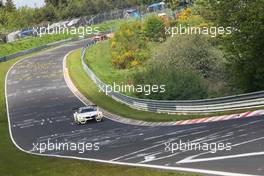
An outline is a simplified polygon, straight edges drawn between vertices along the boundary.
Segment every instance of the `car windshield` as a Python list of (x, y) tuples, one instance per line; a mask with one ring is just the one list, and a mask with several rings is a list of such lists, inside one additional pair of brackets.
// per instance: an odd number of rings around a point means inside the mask
[(79, 113), (83, 113), (95, 111), (97, 109), (93, 108), (84, 108), (86, 109), (81, 109), (80, 108)]

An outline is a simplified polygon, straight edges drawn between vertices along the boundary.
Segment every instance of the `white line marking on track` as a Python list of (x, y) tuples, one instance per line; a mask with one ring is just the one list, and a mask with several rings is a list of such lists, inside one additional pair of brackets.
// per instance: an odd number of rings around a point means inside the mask
[(200, 126), (202, 127), (198, 127), (190, 128), (185, 130), (181, 130), (169, 133), (162, 135), (154, 136), (143, 139), (145, 140), (150, 140), (163, 137), (171, 135), (173, 135), (188, 131), (191, 131), (203, 128), (205, 128), (205, 126)]
[[(97, 159), (85, 158), (69, 156), (65, 156), (48, 154), (43, 154), (33, 153), (29, 151), (27, 151), (21, 148), (15, 141), (13, 137), (12, 131), (10, 118), (9, 111), (9, 105), (7, 97), (7, 80), (9, 73), (15, 65), (23, 60), (27, 59), (25, 58), (24, 58), (14, 64), (8, 71), (5, 78), (5, 90), (6, 104), (8, 121), (9, 131), (11, 139), (14, 145), (20, 150), (26, 153), (39, 156), (45, 156), (61, 158), (75, 159), (89, 161), (98, 162), (102, 163), (115, 164), (127, 166), (141, 167), (150, 168), (161, 169), (177, 171), (190, 172), (206, 174), (218, 175), (225, 176), (257, 176), (255, 175), (246, 174), (238, 173), (227, 172), (210, 170), (200, 169), (191, 168), (177, 167), (173, 167), (163, 166), (144, 164), (138, 164), (119, 162), (115, 162), (111, 160), (109, 161)], [(67, 56), (68, 56), (69, 52), (64, 58), (64, 61)]]
[[(206, 152), (191, 156), (188, 157), (182, 160), (177, 162), (177, 164), (190, 163), (200, 162), (209, 161), (220, 160), (233, 158), (237, 158), (249, 156), (253, 156), (264, 155), (264, 151), (260, 151), (262, 152), (256, 152), (240, 154), (224, 156), (215, 157), (205, 158), (197, 159), (193, 159), (195, 158), (202, 155), (212, 153), (210, 152)], [(249, 143), (264, 139), (264, 137), (259, 137), (261, 138), (258, 138), (246, 141), (232, 145), (232, 147), (234, 147)]]

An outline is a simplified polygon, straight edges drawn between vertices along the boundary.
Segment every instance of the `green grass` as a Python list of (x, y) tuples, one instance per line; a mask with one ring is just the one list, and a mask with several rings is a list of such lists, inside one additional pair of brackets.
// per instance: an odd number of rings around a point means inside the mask
[[(81, 49), (70, 54), (68, 58), (67, 65), (69, 69), (69, 73), (71, 78), (73, 82), (80, 91), (90, 100), (94, 103), (98, 105), (106, 110), (115, 114), (129, 118), (148, 121), (174, 121), (184, 119), (190, 119), (199, 117), (203, 117), (200, 115), (173, 115), (154, 113), (142, 111), (135, 110), (123, 104), (119, 103), (98, 90), (95, 84), (86, 74), (82, 67), (81, 62), (80, 55)], [(97, 66), (97, 64), (93, 64), (94, 68), (99, 66), (96, 73), (100, 73), (101, 75), (106, 74), (107, 77), (108, 71), (104, 72), (100, 67), (104, 64), (102, 63)], [(114, 79), (116, 76), (123, 73), (117, 72), (116, 74), (108, 73), (113, 77), (107, 81)], [(107, 68), (110, 69), (112, 68)]]
[[(19, 52), (25, 50), (31, 49), (46, 44), (53, 42), (59, 41), (64, 39), (78, 37), (78, 35), (56, 34), (58, 35), (45, 35), (41, 37), (37, 37), (33, 38), (34, 37), (22, 39), (20, 40), (5, 44), (0, 44), (0, 57), (5, 56)], [(94, 27), (99, 27), (100, 32), (101, 31), (105, 31), (110, 29), (114, 30), (121, 24), (123, 20), (112, 20), (93, 26)]]
[(5, 99), (4, 92), (4, 86), (5, 76), (10, 67), (18, 60), (22, 57), (16, 59), (5, 62), (0, 63), (0, 175), (7, 176), (111, 176), (124, 176), (122, 175), (131, 176), (191, 176), (191, 174), (180, 174), (176, 173), (150, 169), (134, 167), (119, 166), (106, 164), (101, 164), (93, 162), (76, 160), (68, 159), (61, 159), (49, 157), (43, 157), (27, 154), (17, 149), (11, 141), (9, 134), (8, 127), (8, 123), (6, 113)]
[[(67, 66), (69, 69), (69, 73), (72, 80), (75, 85), (83, 95), (87, 97), (91, 101), (106, 110), (112, 113), (128, 118), (147, 121), (156, 122), (162, 122), (182, 120), (199, 118), (207, 116), (208, 117), (228, 114), (239, 113), (243, 112), (256, 110), (264, 108), (264, 107), (248, 109), (249, 110), (237, 110), (225, 112), (221, 112), (206, 114), (199, 114), (185, 115), (175, 114), (155, 113), (143, 111), (136, 110), (131, 108), (126, 105), (120, 103), (107, 96), (99, 90), (95, 84), (87, 75), (83, 69), (81, 63), (81, 50), (77, 50), (70, 54), (67, 60)], [(101, 63), (101, 61), (106, 62), (109, 58), (106, 51), (101, 48), (99, 51), (101, 50), (103, 54), (100, 54), (100, 56), (105, 56), (105, 60), (103, 57), (96, 57), (88, 49), (88, 55), (89, 64), (95, 72), (96, 75), (101, 79), (108, 82), (119, 79), (120, 75), (131, 74), (126, 71), (122, 72), (123, 71), (113, 71), (116, 73), (112, 73), (112, 69), (109, 65), (109, 63)], [(105, 43), (99, 47), (107, 47), (107, 43)], [(96, 47), (91, 49), (97, 49)]]
[(95, 27), (99, 27), (100, 31), (106, 31), (110, 29), (113, 31), (114, 31), (118, 29), (120, 25), (122, 25), (124, 21), (127, 21), (124, 19), (120, 19), (116, 20), (110, 20), (93, 26)]
[(123, 82), (124, 83), (128, 81), (130, 76), (133, 72), (135, 70), (129, 69), (118, 69), (114, 68), (111, 62), (111, 58), (110, 43), (109, 41), (105, 41), (100, 43), (99, 43), (87, 49), (86, 56), (86, 62), (88, 65), (99, 78), (104, 82), (108, 84), (112, 84), (114, 82), (119, 83)]
[[(130, 83), (132, 78), (132, 75), (142, 68), (142, 67), (137, 68), (117, 69), (113, 66), (112, 62), (111, 53), (110, 41), (106, 40), (88, 48), (86, 52), (86, 62), (88, 65), (99, 78), (104, 82), (108, 84), (113, 84), (113, 82), (118, 83), (122, 83), (127, 84), (125, 83)], [(153, 42), (149, 42), (148, 46), (150, 51), (151, 50), (157, 46), (158, 44)]]
[[(121, 69), (117, 69), (113, 66), (112, 62), (111, 53), (110, 41), (108, 40), (99, 43), (95, 45), (88, 48), (87, 47), (86, 56), (86, 62), (91, 69), (104, 83), (112, 85), (115, 83), (121, 85), (130, 85), (133, 80), (133, 75), (144, 67), (140, 66), (142, 67), (133, 68)], [(148, 45), (149, 50), (151, 50), (157, 46), (158, 44), (153, 42), (149, 42)], [(126, 91), (128, 92), (122, 92), (123, 94), (134, 97), (137, 97), (136, 93), (131, 91), (132, 92)]]
[(62, 35), (62, 34), (60, 35), (46, 35), (42, 37), (30, 38), (23, 39), (18, 41), (10, 42), (12, 43), (2, 44), (0, 46), (0, 57), (5, 56), (16, 53), (21, 51), (30, 49), (46, 44), (57, 41), (73, 37), (75, 36), (66, 35)]

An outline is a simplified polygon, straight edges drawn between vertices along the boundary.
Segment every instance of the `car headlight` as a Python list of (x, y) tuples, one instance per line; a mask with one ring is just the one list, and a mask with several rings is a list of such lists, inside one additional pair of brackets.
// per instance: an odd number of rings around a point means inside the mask
[(98, 114), (97, 115), (101, 117), (102, 116), (102, 112), (98, 112)]
[(84, 117), (77, 115), (78, 120), (84, 120)]

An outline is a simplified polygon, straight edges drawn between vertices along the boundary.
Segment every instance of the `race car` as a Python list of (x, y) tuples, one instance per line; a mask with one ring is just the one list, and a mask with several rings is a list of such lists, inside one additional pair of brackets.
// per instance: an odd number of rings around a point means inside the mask
[(98, 33), (98, 34), (92, 37), (89, 38), (95, 42), (97, 42), (102, 41), (107, 39), (107, 35), (103, 33)]
[(74, 120), (76, 124), (85, 124), (88, 122), (86, 121), (95, 120), (98, 122), (101, 122), (103, 119), (103, 113), (100, 111), (99, 110), (96, 105), (92, 105), (90, 106), (82, 107), (77, 109), (77, 111), (73, 114)]

